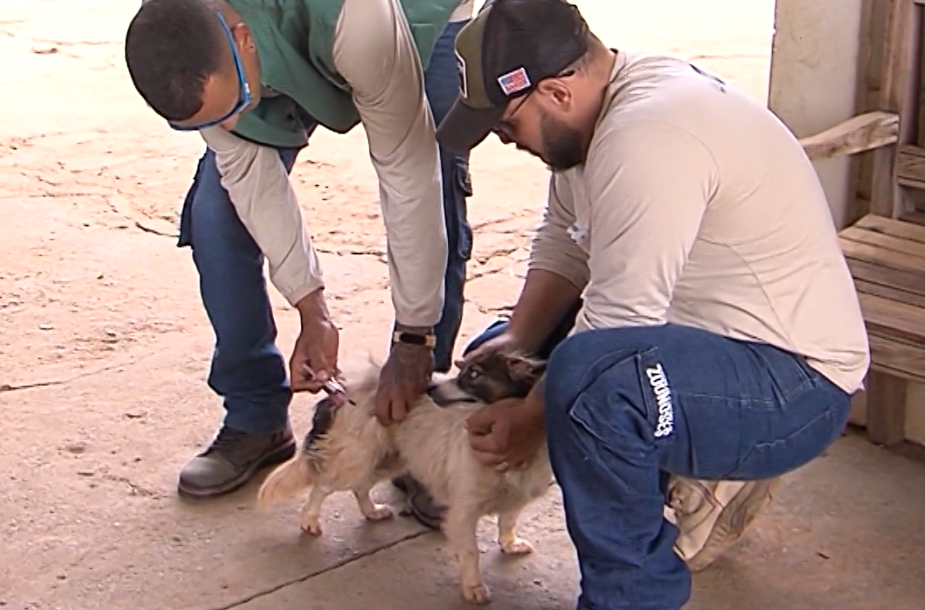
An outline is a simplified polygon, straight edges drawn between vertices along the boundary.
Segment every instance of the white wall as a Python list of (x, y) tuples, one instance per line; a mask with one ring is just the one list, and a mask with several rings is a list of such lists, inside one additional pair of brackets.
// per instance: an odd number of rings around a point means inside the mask
[[(776, 32), (772, 47), (769, 106), (799, 137), (813, 135), (855, 115), (855, 100), (862, 7), (863, 0), (777, 0), (775, 19)], [(816, 166), (838, 228), (844, 227), (849, 198), (849, 176), (850, 158), (844, 158), (818, 162)]]

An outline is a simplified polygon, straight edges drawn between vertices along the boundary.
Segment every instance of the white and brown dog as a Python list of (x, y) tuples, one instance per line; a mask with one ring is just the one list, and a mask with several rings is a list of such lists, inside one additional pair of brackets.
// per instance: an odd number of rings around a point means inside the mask
[(485, 604), (491, 596), (481, 577), (476, 534), (480, 517), (493, 514), (498, 515), (498, 543), (506, 554), (528, 554), (533, 546), (515, 533), (520, 511), (547, 492), (553, 480), (545, 444), (525, 468), (503, 472), (480, 463), (470, 447), (465, 423), (467, 418), (486, 404), (508, 397), (525, 397), (544, 370), (545, 363), (514, 355), (492, 354), (464, 367), (456, 377), (441, 376), (415, 404), (404, 421), (385, 428), (374, 418), (374, 398), (380, 367), (373, 364), (344, 384), (351, 403), (336, 407), (331, 400), (320, 401), (313, 416), (313, 424), (298, 455), (272, 472), (258, 491), (258, 506), (265, 508), (310, 487), (310, 494), (302, 510), (301, 529), (314, 535), (321, 535), (321, 506), (327, 496), (336, 491), (351, 491), (364, 517), (375, 522), (393, 516), (389, 506), (375, 504), (369, 494), (374, 485), (406, 472), (424, 485), (437, 503), (446, 508), (442, 529), (457, 559), (462, 596), (470, 603)]

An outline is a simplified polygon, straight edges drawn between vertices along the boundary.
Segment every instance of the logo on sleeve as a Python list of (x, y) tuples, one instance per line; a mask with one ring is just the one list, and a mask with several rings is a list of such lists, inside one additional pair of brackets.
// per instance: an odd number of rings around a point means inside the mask
[(645, 370), (649, 384), (655, 396), (658, 409), (658, 418), (656, 428), (654, 434), (655, 438), (662, 438), (670, 435), (673, 431), (673, 408), (671, 392), (668, 383), (667, 377), (660, 362)]

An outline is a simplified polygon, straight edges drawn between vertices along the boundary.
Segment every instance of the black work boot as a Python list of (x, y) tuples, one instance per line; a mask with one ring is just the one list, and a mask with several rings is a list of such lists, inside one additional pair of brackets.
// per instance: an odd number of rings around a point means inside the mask
[(284, 430), (268, 434), (247, 433), (223, 426), (209, 447), (186, 464), (179, 475), (178, 491), (181, 496), (199, 499), (211, 498), (232, 492), (245, 484), (262, 468), (284, 462), (295, 454), (296, 443), (288, 424)]
[(425, 487), (409, 474), (404, 474), (392, 479), (392, 484), (407, 497), (408, 511), (418, 522), (429, 528), (436, 530), (440, 530), (446, 508), (436, 503), (427, 491)]

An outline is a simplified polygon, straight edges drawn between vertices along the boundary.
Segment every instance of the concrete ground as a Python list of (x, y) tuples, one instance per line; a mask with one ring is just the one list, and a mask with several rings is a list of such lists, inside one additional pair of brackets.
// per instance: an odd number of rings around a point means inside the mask
[[(401, 518), (373, 525), (363, 521), (349, 496), (335, 494), (325, 507), (325, 536), (315, 540), (299, 535), (296, 502), (262, 514), (253, 509), (254, 484), (213, 504), (183, 504), (175, 495), (176, 471), (211, 435), (222, 411), (205, 383), (212, 341), (188, 251), (174, 248), (176, 215), (202, 145), (195, 134), (174, 134), (148, 111), (131, 88), (120, 54), (123, 32), (137, 2), (21, 0), (0, 4), (0, 48), (6, 61), (0, 80), (4, 92), (0, 125), (0, 305), (0, 609), (288, 609), (349, 610), (368, 604), (380, 609), (463, 608), (442, 537)], [(838, 441), (829, 453), (788, 478), (777, 500), (736, 548), (696, 579), (691, 610), (868, 609), (911, 610), (925, 608), (925, 464), (884, 451), (851, 434)], [(343, 359), (383, 352), (390, 315), (375, 176), (369, 166), (362, 129), (344, 137), (319, 132), (294, 171), (296, 188), (328, 276), (334, 314), (342, 328)], [(764, 100), (774, 11), (771, 0), (640, 3), (635, 0), (581, 0), (578, 4), (608, 42), (693, 58)], [(540, 163), (490, 141), (473, 154), (474, 195), (469, 207), (476, 234), (462, 339), (469, 337), (517, 297), (529, 235), (543, 201), (545, 173)], [(525, 515), (522, 532), (536, 545), (536, 554), (515, 561), (499, 557), (489, 519), (482, 526), (483, 567), (498, 610), (572, 608), (579, 578), (555, 489)], [(289, 352), (298, 319), (273, 291), (281, 349)], [(306, 429), (312, 400), (301, 396), (292, 403), (293, 424), (300, 436)]]

